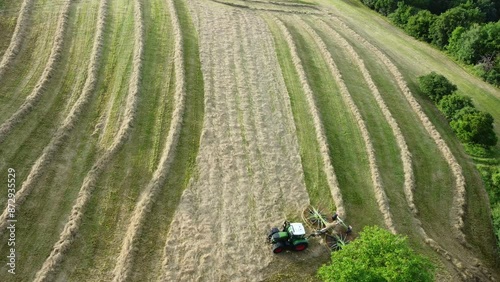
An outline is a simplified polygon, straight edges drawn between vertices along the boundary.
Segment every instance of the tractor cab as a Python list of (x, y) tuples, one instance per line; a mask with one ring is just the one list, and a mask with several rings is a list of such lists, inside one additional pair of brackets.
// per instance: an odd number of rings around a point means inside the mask
[(268, 236), (268, 242), (273, 245), (273, 253), (280, 253), (287, 249), (297, 251), (301, 251), (305, 250), (308, 246), (308, 241), (304, 234), (306, 234), (305, 229), (302, 223), (291, 223), (286, 220), (283, 226), (282, 231), (275, 227), (271, 231)]
[(290, 223), (288, 229), (288, 233), (295, 239), (304, 239), (306, 234), (305, 229), (302, 223)]

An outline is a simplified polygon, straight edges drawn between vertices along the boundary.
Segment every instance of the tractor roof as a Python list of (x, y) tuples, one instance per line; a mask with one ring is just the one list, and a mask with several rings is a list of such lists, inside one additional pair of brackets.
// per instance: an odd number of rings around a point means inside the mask
[(290, 227), (292, 230), (292, 234), (295, 235), (305, 235), (305, 231), (304, 227), (302, 223), (292, 223), (291, 222)]

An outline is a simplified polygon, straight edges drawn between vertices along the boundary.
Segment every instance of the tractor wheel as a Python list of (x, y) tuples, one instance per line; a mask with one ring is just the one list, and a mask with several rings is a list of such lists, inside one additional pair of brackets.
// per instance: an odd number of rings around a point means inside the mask
[(273, 253), (275, 253), (275, 254), (283, 252), (285, 249), (285, 247), (283, 243), (279, 242), (273, 245)]
[(294, 248), (295, 251), (301, 251), (305, 250), (308, 246), (308, 244), (306, 243), (300, 243), (294, 246)]

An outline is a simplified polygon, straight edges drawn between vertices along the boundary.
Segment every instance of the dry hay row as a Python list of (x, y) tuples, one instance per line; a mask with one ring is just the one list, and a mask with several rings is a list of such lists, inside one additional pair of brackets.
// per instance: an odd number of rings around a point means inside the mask
[[(210, 0), (210, 1), (221, 4), (237, 8), (253, 10), (258, 11), (275, 12), (279, 13), (300, 14), (305, 14), (320, 15), (324, 14), (318, 11), (294, 10), (286, 9), (288, 10), (282, 9), (276, 9), (259, 7), (255, 6), (251, 6), (245, 3), (246, 1), (240, 1), (241, 3), (230, 2), (226, 0)], [(247, 1), (250, 2), (262, 3), (264, 2), (251, 1)]]
[(126, 281), (129, 277), (137, 246), (137, 241), (140, 236), (145, 218), (147, 214), (150, 210), (153, 202), (158, 192), (164, 184), (168, 172), (172, 163), (182, 126), (182, 119), (184, 114), (185, 96), (186, 92), (185, 83), (185, 74), (183, 52), (183, 39), (180, 24), (173, 0), (167, 1), (174, 33), (175, 42), (174, 44), (175, 56), (174, 60), (175, 70), (175, 81), (176, 85), (175, 94), (175, 109), (173, 113), (171, 125), (159, 165), (152, 177), (145, 190), (141, 194), (140, 199), (135, 208), (129, 224), (115, 268), (113, 272), (114, 277), (112, 281)]
[(368, 156), (372, 180), (374, 187), (374, 193), (381, 212), (384, 218), (384, 222), (388, 228), (393, 233), (397, 233), (392, 217), (387, 197), (382, 184), (380, 175), (376, 161), (375, 152), (370, 136), (363, 118), (350, 93), (336, 64), (333, 59), (324, 42), (314, 30), (306, 23), (298, 17), (296, 17), (297, 21), (312, 37), (318, 47), (330, 70), (331, 74), (334, 78), (340, 90), (341, 96), (354, 116), (362, 135)]
[(465, 183), (465, 179), (462, 172), (462, 169), (448, 146), (427, 116), (423, 111), (421, 106), (416, 100), (407, 85), (401, 73), (391, 60), (382, 52), (372, 44), (351, 29), (343, 22), (335, 17), (330, 17), (333, 19), (344, 29), (355, 38), (361, 42), (377, 55), (387, 67), (391, 73), (395, 78), (398, 85), (414, 112), (415, 112), (426, 130), (437, 145), (452, 171), (455, 181), (454, 212), (454, 227), (456, 231), (456, 237), (462, 244), (466, 244), (465, 234), (463, 232), (464, 222), (463, 217), (465, 213), (465, 198), (466, 194)]
[(51, 50), (49, 59), (41, 76), (35, 87), (29, 96), (25, 100), (18, 110), (0, 126), (0, 143), (2, 143), (15, 126), (17, 124), (32, 111), (44, 92), (46, 86), (54, 72), (57, 66), (63, 47), (70, 9), (73, 0), (65, 0), (63, 10), (59, 18), (53, 45)]
[(319, 22), (321, 26), (327, 30), (328, 32), (347, 52), (351, 58), (357, 65), (361, 72), (369, 88), (391, 129), (396, 139), (400, 151), (404, 174), (404, 191), (409, 207), (415, 215), (418, 211), (414, 203), (414, 196), (413, 194), (415, 186), (414, 172), (412, 166), (412, 157), (405, 139), (397, 122), (392, 115), (371, 76), (362, 59), (349, 42), (337, 32), (328, 25), (321, 19)]
[(251, 2), (259, 4), (264, 4), (280, 6), (286, 7), (305, 8), (318, 10), (319, 9), (315, 6), (310, 4), (306, 4), (290, 2), (269, 1), (261, 0), (246, 0), (246, 2)]
[[(93, 94), (98, 80), (98, 71), (100, 64), (101, 51), (104, 38), (104, 30), (106, 21), (108, 0), (102, 0), (99, 8), (96, 32), (92, 51), (87, 71), (88, 75), (83, 88), (82, 93), (63, 122), (59, 127), (48, 145), (44, 149), (41, 155), (36, 161), (32, 167), (26, 179), (23, 183), (20, 190), (17, 190), (15, 208), (19, 207), (29, 195), (36, 184), (40, 176), (44, 173), (45, 169), (53, 159), (55, 153), (65, 141), (78, 120), (86, 105), (90, 98)], [(0, 217), (0, 234), (4, 231), (7, 224), (8, 214), (8, 209), (6, 208)]]
[(401, 151), (401, 155), (405, 174), (405, 185), (404, 189), (406, 198), (413, 215), (413, 219), (417, 226), (419, 234), (423, 237), (426, 243), (428, 244), (438, 253), (453, 264), (456, 270), (461, 274), (464, 279), (472, 277), (470, 273), (459, 260), (453, 257), (441, 246), (435, 241), (429, 237), (423, 228), (421, 222), (418, 218), (418, 211), (414, 203), (413, 197), (414, 185), (415, 187), (413, 170), (411, 164), (412, 160), (412, 156), (409, 150), (403, 135), (397, 123), (393, 117), (380, 94), (380, 93), (364, 63), (352, 46), (339, 33), (334, 30), (321, 19), (318, 23), (328, 30), (329, 34), (339, 42), (345, 50), (347, 50), (351, 58), (356, 62), (372, 92), (378, 104), (391, 127), (395, 136)]
[[(458, 238), (463, 245), (465, 242), (465, 235), (462, 231), (465, 200), (465, 180), (462, 174), (462, 170), (448, 147), (413, 96), (406, 83), (402, 75), (394, 64), (384, 53), (353, 30), (338, 18), (332, 16), (331, 19), (333, 20), (351, 36), (356, 39), (364, 45), (371, 51), (377, 55), (395, 78), (399, 86), (412, 109), (419, 117), (425, 128), (431, 136), (444, 156), (449, 165), (452, 169), (456, 183), (456, 189), (455, 204), (459, 206), (460, 211), (456, 213), (457, 221), (455, 228), (458, 233)], [(420, 221), (416, 217), (418, 227), (427, 244), (453, 264), (463, 277), (469, 277), (473, 274), (459, 261), (453, 257), (436, 242), (427, 235), (424, 230)], [(482, 273), (488, 277), (492, 277), (490, 273), (480, 262), (477, 258), (472, 257), (473, 264), (467, 264), (478, 268)]]
[(33, 5), (34, 0), (24, 0), (20, 9), (19, 16), (18, 15), (16, 26), (9, 45), (2, 58), (0, 62), (0, 80), (9, 66), (12, 61), (18, 53), (25, 35), (26, 30), (28, 23), (28, 18), (31, 12)]
[(88, 172), (84, 180), (79, 193), (68, 220), (64, 227), (59, 239), (55, 244), (49, 256), (45, 261), (42, 267), (37, 273), (35, 277), (35, 281), (48, 281), (56, 270), (63, 258), (65, 253), (71, 246), (77, 233), (83, 217), (84, 210), (90, 199), (92, 192), (96, 185), (99, 177), (112, 159), (126, 141), (135, 118), (140, 85), (140, 75), (142, 67), (142, 61), (144, 38), (144, 32), (142, 14), (142, 8), (140, 0), (134, 1), (134, 32), (135, 38), (131, 77), (129, 83), (129, 88), (124, 117), (119, 130), (109, 149), (105, 151)]
[(324, 129), (320, 119), (319, 112), (316, 106), (313, 93), (308, 83), (307, 78), (301, 60), (298, 55), (297, 49), (290, 33), (282, 21), (275, 17), (271, 16), (274, 21), (278, 26), (284, 36), (291, 53), (293, 63), (297, 72), (312, 116), (316, 134), (316, 138), (319, 145), (321, 154), (323, 161), (323, 166), (335, 205), (337, 209), (337, 213), (342, 217), (346, 217), (346, 215), (343, 200), (334, 169), (331, 162), (329, 149)]

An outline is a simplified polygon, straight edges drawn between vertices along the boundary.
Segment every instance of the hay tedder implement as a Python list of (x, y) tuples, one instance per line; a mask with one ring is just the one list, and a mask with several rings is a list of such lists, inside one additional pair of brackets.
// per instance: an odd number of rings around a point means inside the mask
[(302, 212), (302, 218), (308, 228), (315, 231), (306, 236), (306, 229), (302, 223), (292, 223), (285, 221), (281, 230), (276, 227), (272, 228), (267, 237), (268, 243), (272, 244), (273, 253), (280, 253), (286, 250), (298, 251), (302, 251), (308, 248), (309, 244), (308, 238), (313, 237), (319, 237), (324, 245), (331, 251), (336, 251), (341, 249), (347, 244), (354, 239), (354, 235), (352, 231), (352, 227), (344, 222), (336, 212), (329, 219), (324, 212), (317, 208), (310, 206)]

